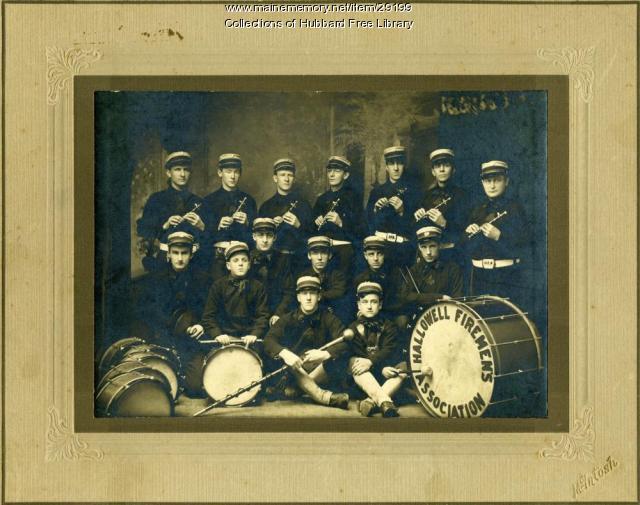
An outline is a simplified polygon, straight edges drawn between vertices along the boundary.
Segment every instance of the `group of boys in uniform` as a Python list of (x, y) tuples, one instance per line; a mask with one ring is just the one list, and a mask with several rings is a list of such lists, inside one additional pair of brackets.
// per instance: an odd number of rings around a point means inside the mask
[(436, 149), (429, 156), (434, 183), (424, 192), (406, 179), (406, 148), (397, 145), (384, 150), (388, 181), (373, 188), (365, 208), (347, 182), (352, 164), (343, 156), (330, 156), (326, 166), (329, 188), (311, 205), (295, 189), (296, 165), (292, 159), (280, 159), (273, 164), (274, 195), (261, 205), (238, 187), (243, 170), (239, 154), (221, 154), (217, 170), (222, 186), (202, 199), (187, 189), (193, 161), (187, 152), (172, 152), (165, 161), (168, 189), (151, 195), (137, 224), (137, 232), (148, 247), (143, 263), (151, 275), (149, 292), (141, 302), (139, 314), (155, 337), (178, 350), (185, 365), (185, 394), (203, 397), (202, 366), (212, 347), (239, 342), (260, 352), (268, 371), (287, 365), (290, 372), (267, 387), (268, 397), (293, 399), (303, 394), (324, 405), (348, 409), (349, 393), (342, 392), (355, 385), (365, 394), (357, 409), (366, 417), (379, 410), (383, 417), (396, 417), (399, 412), (392, 398), (408, 375), (402, 352), (409, 340), (411, 317), (440, 300), (474, 294), (491, 294), (508, 297), (519, 296), (518, 273), (523, 264), (524, 216), (519, 204), (505, 195), (509, 181), (508, 165), (502, 161), (490, 161), (481, 165), (480, 178), (486, 198), (471, 208), (466, 192), (455, 183), (455, 155), (451, 149)]

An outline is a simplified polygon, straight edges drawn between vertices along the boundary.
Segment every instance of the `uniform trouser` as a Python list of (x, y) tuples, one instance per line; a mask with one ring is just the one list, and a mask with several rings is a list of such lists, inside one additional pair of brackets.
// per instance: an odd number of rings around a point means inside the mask
[(315, 402), (328, 406), (332, 393), (331, 391), (322, 388), (317, 384), (326, 382), (328, 378), (322, 363), (310, 372), (308, 372), (301, 367), (300, 369), (292, 369), (292, 374), (299, 388), (309, 395)]
[[(381, 385), (370, 370), (359, 375), (353, 375), (354, 382), (373, 400), (375, 404), (379, 406), (384, 402), (391, 402), (393, 396), (400, 388), (405, 376), (399, 376), (388, 379)], [(406, 363), (400, 363), (395, 366), (401, 370), (406, 370)], [(349, 362), (349, 368), (351, 372), (356, 357), (352, 357)]]

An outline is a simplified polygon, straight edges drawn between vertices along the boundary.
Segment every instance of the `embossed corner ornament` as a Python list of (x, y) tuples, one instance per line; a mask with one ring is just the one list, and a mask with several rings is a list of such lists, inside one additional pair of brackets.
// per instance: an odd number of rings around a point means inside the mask
[(64, 460), (71, 460), (69, 461), (84, 459), (101, 460), (105, 454), (100, 450), (90, 449), (87, 443), (81, 441), (68, 427), (66, 423), (60, 416), (58, 410), (54, 407), (49, 407), (49, 427), (47, 435), (47, 445), (45, 459), (48, 462)]
[(539, 48), (537, 52), (538, 57), (551, 62), (555, 65), (560, 66), (573, 82), (575, 88), (584, 102), (589, 103), (593, 97), (593, 83), (595, 76), (593, 67), (594, 65), (595, 47), (579, 49), (566, 47), (560, 50)]
[(574, 421), (574, 429), (568, 434), (563, 435), (560, 441), (553, 442), (551, 447), (540, 450), (538, 454), (540, 458), (561, 459), (568, 461), (572, 461), (578, 459), (584, 461), (594, 461), (594, 450), (595, 434), (593, 426), (593, 407), (588, 407), (584, 409), (582, 418), (579, 418)]
[(69, 81), (83, 69), (102, 58), (102, 53), (94, 49), (87, 50), (78, 48), (63, 49), (55, 47), (46, 47), (48, 95), (47, 100), (49, 105), (56, 105), (59, 99), (60, 93), (65, 87)]

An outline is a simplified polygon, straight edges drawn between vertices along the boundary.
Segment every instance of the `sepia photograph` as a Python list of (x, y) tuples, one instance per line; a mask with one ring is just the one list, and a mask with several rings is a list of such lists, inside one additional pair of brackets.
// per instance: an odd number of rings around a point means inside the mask
[(547, 414), (546, 340), (563, 337), (547, 333), (547, 91), (522, 89), (409, 91), (367, 90), (345, 92), (325, 91), (279, 92), (95, 91), (95, 325), (94, 412), (96, 417), (215, 417), (544, 418)]

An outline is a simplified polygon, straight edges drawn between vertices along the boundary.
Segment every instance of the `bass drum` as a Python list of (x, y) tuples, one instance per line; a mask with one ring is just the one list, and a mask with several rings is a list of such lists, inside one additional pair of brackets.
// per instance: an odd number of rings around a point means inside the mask
[(96, 389), (96, 391), (100, 391), (104, 385), (119, 375), (126, 373), (137, 371), (154, 377), (160, 380), (165, 384), (167, 389), (170, 390), (170, 385), (165, 375), (155, 369), (149, 367), (143, 363), (135, 361), (125, 361), (117, 364), (106, 373), (100, 380)]
[(109, 346), (105, 352), (103, 353), (98, 365), (99, 376), (103, 376), (115, 365), (120, 362), (123, 357), (133, 346), (146, 344), (143, 339), (136, 337), (129, 337), (117, 341)]
[[(235, 344), (231, 344), (211, 351), (206, 357), (203, 367), (203, 385), (206, 392), (214, 401), (220, 400), (232, 393), (262, 378), (262, 362), (260, 358), (254, 351)], [(228, 406), (240, 406), (253, 401), (261, 389), (260, 385), (255, 387), (224, 403)]]
[(115, 375), (102, 381), (101, 386), (97, 391), (95, 401), (95, 411), (97, 417), (162, 417), (173, 416), (174, 412), (173, 402), (166, 381), (150, 373), (145, 373), (145, 370), (134, 370)]
[(174, 401), (180, 392), (181, 384), (181, 363), (178, 354), (172, 349), (152, 344), (141, 344), (129, 348), (123, 358), (123, 363), (130, 362), (138, 363), (156, 370), (164, 375), (170, 386), (171, 395)]
[(412, 332), (408, 354), (408, 361), (419, 401), (431, 416), (438, 417), (526, 417), (532, 415), (539, 398), (542, 366), (541, 339), (535, 326), (525, 313), (510, 301), (496, 296), (480, 296), (471, 298), (444, 301), (427, 309), (417, 320)]

